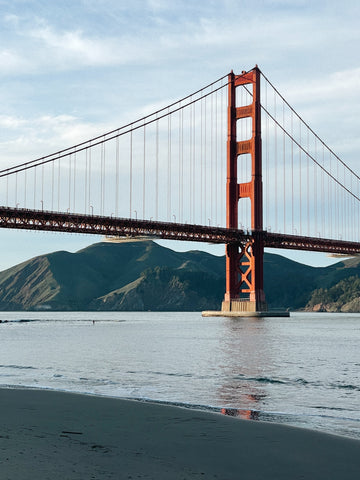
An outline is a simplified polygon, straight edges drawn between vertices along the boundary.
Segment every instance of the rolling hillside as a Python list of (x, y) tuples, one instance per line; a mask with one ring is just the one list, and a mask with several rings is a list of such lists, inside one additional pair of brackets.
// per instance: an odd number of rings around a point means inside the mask
[[(192, 311), (220, 308), (225, 288), (225, 258), (198, 251), (180, 253), (161, 246), (151, 241), (129, 241), (121, 243), (98, 243), (74, 253), (60, 251), (37, 257), (15, 266), (0, 273), (0, 310), (108, 310), (169, 311), (173, 310)], [(334, 310), (340, 311), (345, 303), (351, 303), (347, 311), (359, 309), (360, 281), (353, 281), (360, 278), (360, 259), (347, 260), (325, 268), (315, 268), (295, 262), (278, 255), (265, 254), (264, 276), (266, 297), (270, 308)], [(342, 294), (343, 302), (336, 297), (337, 292)], [(336, 306), (326, 307), (337, 302)]]

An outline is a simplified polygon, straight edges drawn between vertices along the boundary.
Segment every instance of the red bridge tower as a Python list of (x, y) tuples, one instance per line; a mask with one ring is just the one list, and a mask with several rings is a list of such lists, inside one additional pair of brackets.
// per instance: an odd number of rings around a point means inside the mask
[[(222, 313), (230, 312), (234, 313), (267, 312), (267, 306), (263, 289), (263, 257), (264, 253), (263, 232), (263, 202), (262, 179), (261, 126), (260, 83), (260, 71), (257, 66), (253, 70), (237, 75), (231, 72), (228, 78), (228, 128), (227, 151), (227, 187), (226, 194), (227, 228), (238, 229), (238, 203), (240, 198), (250, 198), (251, 206), (251, 234), (247, 243), (226, 244), (226, 291), (224, 300), (222, 304)], [(247, 183), (238, 183), (237, 167), (239, 159), (244, 154), (251, 154), (251, 180)], [(252, 118), (252, 137), (248, 140), (237, 141), (237, 119)], [(249, 105), (236, 107), (236, 87), (249, 84), (252, 88), (252, 103)]]

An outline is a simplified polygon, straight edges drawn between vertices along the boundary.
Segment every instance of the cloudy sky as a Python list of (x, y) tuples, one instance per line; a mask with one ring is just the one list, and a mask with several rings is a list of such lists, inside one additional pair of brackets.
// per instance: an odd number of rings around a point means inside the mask
[[(360, 125), (360, 31), (359, 27), (360, 7), (358, 0), (333, 1), (329, 0), (177, 0), (55, 0), (0, 0), (0, 166), (5, 167), (43, 155), (120, 126), (139, 117), (153, 106), (165, 105), (192, 92), (234, 69), (235, 73), (250, 69), (256, 64), (326, 143), (347, 163), (359, 173)], [(101, 239), (87, 236), (1, 230), (0, 235), (0, 270), (33, 256), (55, 250), (75, 251)], [(322, 254), (302, 254), (292, 252), (290, 257), (321, 266), (329, 260)], [(189, 248), (189, 245), (171, 244), (172, 248)], [(223, 247), (217, 247), (210, 251), (219, 254), (223, 252)]]

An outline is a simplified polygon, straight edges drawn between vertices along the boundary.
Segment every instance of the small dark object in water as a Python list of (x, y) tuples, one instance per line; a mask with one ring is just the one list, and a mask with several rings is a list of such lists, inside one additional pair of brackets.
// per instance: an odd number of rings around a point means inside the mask
[(60, 433), (65, 434), (69, 434), (82, 435), (83, 433), (84, 432), (69, 431), (63, 431)]

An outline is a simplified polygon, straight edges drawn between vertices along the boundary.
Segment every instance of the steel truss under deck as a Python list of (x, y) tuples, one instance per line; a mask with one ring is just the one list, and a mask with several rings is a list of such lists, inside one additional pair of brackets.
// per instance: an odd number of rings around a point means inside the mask
[(360, 243), (339, 240), (281, 234), (262, 231), (246, 231), (239, 229), (232, 229), (192, 224), (186, 224), (124, 218), (119, 218), (104, 216), (69, 213), (60, 213), (49, 211), (0, 207), (0, 228), (9, 228), (30, 230), (77, 233), (121, 237), (133, 237), (144, 236), (162, 239), (203, 242), (215, 244), (226, 244), (247, 245), (255, 239), (263, 241), (265, 247), (269, 248), (303, 250), (341, 254), (350, 256), (360, 254)]

